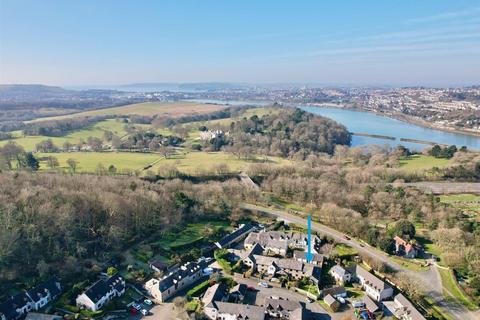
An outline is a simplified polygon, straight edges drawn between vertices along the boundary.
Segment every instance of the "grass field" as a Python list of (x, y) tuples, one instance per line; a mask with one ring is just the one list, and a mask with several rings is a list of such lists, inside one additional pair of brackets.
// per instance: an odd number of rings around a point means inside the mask
[(345, 244), (344, 244), (338, 243), (340, 244), (336, 244), (334, 248), (333, 253), (337, 254), (340, 258), (344, 257), (355, 256), (353, 255), (358, 255), (358, 251), (355, 249)]
[(449, 165), (449, 159), (437, 158), (431, 156), (419, 155), (415, 155), (408, 158), (409, 159), (404, 159), (400, 160), (400, 164), (401, 168), (409, 172), (416, 172), (431, 169), (434, 167), (443, 168)]
[[(20, 132), (16, 131), (12, 134), (18, 138), (11, 140), (21, 146), (27, 151), (34, 151), (36, 144), (50, 138), (57, 147), (62, 147), (63, 143), (68, 142), (75, 144), (81, 141), (85, 141), (91, 136), (103, 139), (105, 131), (110, 131), (121, 137), (128, 133), (124, 130), (126, 124), (116, 119), (109, 119), (97, 123), (85, 129), (75, 131), (61, 137), (35, 136), (23, 136)], [(135, 124), (134, 127), (146, 129), (150, 125)], [(0, 146), (6, 143), (8, 141), (0, 141)]]
[(440, 195), (440, 201), (453, 207), (466, 211), (470, 213), (474, 213), (478, 214), (480, 211), (480, 195), (466, 194), (459, 194), (455, 195)]
[[(64, 169), (68, 169), (67, 160), (71, 158), (76, 160), (78, 163), (77, 172), (86, 173), (90, 173), (94, 172), (100, 163), (106, 167), (113, 165), (120, 171), (125, 170), (141, 170), (149, 164), (157, 160), (161, 157), (159, 154), (139, 153), (117, 152), (74, 152), (70, 153), (40, 153), (36, 154), (37, 158), (41, 159), (46, 157), (53, 156), (57, 158), (60, 164), (60, 167)], [(45, 161), (40, 161), (40, 170), (48, 170), (48, 168)]]
[(428, 271), (429, 267), (425, 264), (425, 262), (420, 260), (414, 259), (408, 259), (392, 255), (391, 257), (389, 258), (405, 268), (415, 272)]
[(52, 117), (41, 118), (25, 122), (29, 123), (50, 120), (59, 120), (80, 117), (94, 116), (115, 115), (140, 115), (147, 116), (160, 115), (174, 117), (178, 117), (186, 115), (193, 115), (213, 112), (225, 108), (224, 106), (211, 104), (205, 104), (189, 102), (171, 102), (167, 103), (140, 103), (117, 107), (107, 108), (87, 111), (65, 115)]
[[(190, 152), (186, 153), (180, 153), (173, 155), (167, 159), (163, 158), (151, 168), (149, 170), (157, 172), (160, 167), (167, 165), (175, 165), (179, 171), (193, 175), (203, 170), (210, 170), (216, 165), (224, 163), (227, 165), (230, 173), (239, 172), (251, 163), (263, 162), (263, 159), (259, 158), (255, 160), (250, 160), (240, 159), (226, 152)], [(273, 157), (268, 157), (268, 162), (278, 164), (286, 164), (290, 162), (285, 159)]]

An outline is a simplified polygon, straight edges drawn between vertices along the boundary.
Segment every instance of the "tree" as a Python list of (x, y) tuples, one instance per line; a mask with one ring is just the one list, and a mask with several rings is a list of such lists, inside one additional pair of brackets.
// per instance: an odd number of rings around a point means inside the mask
[(414, 224), (407, 220), (399, 220), (395, 225), (394, 230), (393, 228), (394, 235), (396, 235), (402, 237), (408, 236), (409, 239), (413, 239), (415, 235), (416, 232)]
[(162, 145), (159, 149), (160, 153), (167, 159), (173, 152), (174, 151), (173, 148), (172, 148), (168, 146)]
[(57, 158), (52, 156), (50, 156), (46, 158), (47, 165), (50, 169), (54, 169), (58, 167), (59, 167), (59, 162)]
[(75, 173), (77, 168), (78, 163), (75, 159), (69, 158), (66, 162), (70, 169), (72, 173)]
[(25, 156), (25, 163), (26, 167), (27, 167), (34, 171), (37, 171), (39, 168), (40, 167), (39, 162), (33, 155), (31, 152), (27, 152)]
[(112, 276), (116, 274), (117, 274), (118, 270), (115, 267), (111, 266), (112, 267), (108, 267), (107, 270), (107, 275)]
[(110, 165), (108, 168), (108, 172), (113, 175), (114, 174), (116, 174), (117, 170), (117, 169), (114, 165)]
[(25, 152), (23, 148), (12, 141), (8, 141), (4, 146), (0, 148), (0, 154), (4, 159), (7, 165), (10, 170), (12, 169), (12, 162), (16, 160), (17, 162), (17, 166), (20, 162), (20, 158)]

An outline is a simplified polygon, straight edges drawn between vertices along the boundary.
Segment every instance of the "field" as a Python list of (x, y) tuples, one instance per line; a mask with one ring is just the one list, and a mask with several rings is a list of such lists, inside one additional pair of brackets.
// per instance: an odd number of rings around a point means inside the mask
[(462, 291), (457, 284), (451, 271), (443, 268), (438, 268), (444, 288), (446, 290), (449, 290), (446, 293), (447, 298), (451, 293), (454, 297), (460, 301), (467, 307), (471, 310), (476, 310), (477, 308), (476, 304)]
[[(78, 164), (76, 171), (80, 173), (93, 173), (99, 164), (103, 164), (107, 169), (109, 165), (114, 165), (119, 171), (126, 170), (142, 170), (144, 167), (160, 158), (160, 154), (140, 153), (116, 152), (74, 152), (70, 153), (39, 153), (35, 155), (41, 160), (46, 157), (52, 156), (57, 158), (61, 168), (68, 169), (67, 160), (71, 158), (76, 160)], [(40, 161), (40, 170), (49, 170), (45, 161)]]
[[(12, 140), (22, 147), (27, 151), (34, 151), (36, 144), (50, 138), (57, 147), (62, 147), (64, 142), (68, 142), (75, 144), (83, 140), (86, 141), (90, 136), (102, 139), (105, 131), (110, 131), (121, 137), (127, 134), (124, 128), (126, 124), (116, 119), (109, 119), (97, 123), (87, 128), (69, 133), (71, 134), (60, 137), (36, 136), (22, 136), (20, 131), (13, 132), (14, 136), (19, 137)], [(135, 124), (134, 126), (138, 128), (142, 127), (143, 128), (149, 127), (149, 125), (143, 125)], [(0, 147), (7, 142), (8, 141), (0, 141)]]
[(443, 168), (449, 165), (449, 159), (437, 158), (431, 156), (419, 155), (415, 155), (408, 158), (400, 160), (400, 164), (401, 168), (409, 172), (416, 172), (431, 169), (434, 167)]
[[(167, 165), (175, 165), (179, 171), (193, 175), (202, 171), (212, 169), (217, 165), (223, 163), (227, 165), (230, 173), (239, 172), (244, 168), (250, 164), (253, 163), (263, 162), (263, 158), (257, 158), (254, 160), (239, 159), (231, 154), (223, 152), (188, 152), (184, 153), (178, 153), (172, 156), (167, 159), (163, 158), (151, 168), (148, 169), (156, 173), (160, 167)], [(272, 157), (268, 157), (266, 162), (277, 164), (286, 164), (290, 161), (280, 158)]]
[(455, 195), (440, 195), (440, 201), (451, 206), (462, 210), (468, 213), (477, 214), (480, 212), (480, 196), (471, 194), (459, 194)]
[(134, 115), (149, 116), (158, 115), (174, 117), (178, 117), (186, 115), (193, 115), (213, 112), (225, 108), (224, 106), (211, 104), (205, 104), (189, 102), (171, 102), (167, 103), (140, 103), (117, 107), (108, 108), (93, 110), (65, 115), (59, 116), (42, 118), (29, 121), (27, 123), (51, 120), (58, 120), (79, 117), (95, 116), (116, 115)]
[[(166, 159), (162, 155), (155, 153), (112, 152), (69, 152), (65, 153), (37, 153), (36, 156), (40, 161), (40, 170), (49, 170), (45, 158), (51, 156), (56, 157), (60, 164), (60, 168), (64, 169), (68, 169), (67, 160), (71, 158), (78, 162), (77, 172), (82, 173), (94, 173), (99, 163), (107, 168), (111, 165), (114, 165), (118, 171), (127, 170), (137, 170), (141, 171), (150, 164), (155, 164), (147, 170), (156, 173), (162, 166), (169, 165), (174, 165), (181, 172), (193, 175), (205, 173), (205, 170), (210, 170), (219, 164), (226, 164), (228, 167), (228, 173), (238, 173), (247, 166), (252, 163), (263, 162), (263, 158), (254, 160), (239, 159), (230, 154), (223, 152), (188, 152), (175, 154)], [(272, 163), (287, 164), (288, 160), (273, 157), (269, 157), (267, 161)]]

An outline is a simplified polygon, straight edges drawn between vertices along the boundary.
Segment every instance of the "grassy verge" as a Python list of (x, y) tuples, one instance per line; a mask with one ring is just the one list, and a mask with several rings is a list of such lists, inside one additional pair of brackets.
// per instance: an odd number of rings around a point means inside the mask
[(463, 291), (458, 285), (451, 271), (452, 270), (448, 270), (439, 268), (438, 270), (440, 274), (443, 286), (448, 292), (445, 292), (447, 298), (452, 296), (448, 293), (451, 293), (456, 300), (460, 301), (464, 305), (470, 310), (475, 310), (479, 308)]
[(358, 251), (355, 249), (345, 244), (343, 244), (339, 243), (341, 244), (336, 244), (333, 250), (333, 254), (339, 255), (337, 256), (341, 258), (354, 256), (357, 255), (358, 255)]
[(415, 259), (407, 259), (392, 255), (391, 257), (390, 255), (390, 259), (394, 261), (398, 264), (409, 270), (416, 271), (416, 272), (427, 271), (429, 270), (429, 268), (425, 263), (424, 261)]
[(197, 297), (204, 293), (207, 289), (209, 286), (209, 280), (206, 280), (188, 291), (187, 294), (188, 296), (193, 297)]
[(445, 320), (454, 320), (442, 307), (438, 306), (436, 302), (430, 297), (424, 295), (423, 300), (425, 300), (428, 304), (428, 308), (427, 306), (428, 311), (432, 316), (434, 319)]

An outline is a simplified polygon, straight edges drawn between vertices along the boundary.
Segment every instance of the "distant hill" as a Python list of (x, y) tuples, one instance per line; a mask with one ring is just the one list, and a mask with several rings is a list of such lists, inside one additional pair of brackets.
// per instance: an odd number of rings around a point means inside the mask
[(36, 98), (49, 96), (51, 97), (60, 96), (64, 96), (70, 94), (74, 94), (74, 91), (64, 89), (60, 87), (54, 86), (49, 86), (36, 84), (28, 85), (22, 84), (6, 85), (0, 84), (0, 100), (7, 99), (27, 98), (29, 97)]

